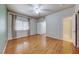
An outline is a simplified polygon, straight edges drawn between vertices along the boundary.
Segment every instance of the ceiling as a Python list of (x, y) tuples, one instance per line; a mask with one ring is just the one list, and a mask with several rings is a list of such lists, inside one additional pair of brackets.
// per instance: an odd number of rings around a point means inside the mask
[[(74, 7), (74, 4), (8, 4), (7, 6), (8, 10), (19, 13), (29, 16), (36, 18), (42, 17), (50, 14), (55, 13), (62, 10), (67, 8)], [(38, 9), (38, 13), (36, 12)]]

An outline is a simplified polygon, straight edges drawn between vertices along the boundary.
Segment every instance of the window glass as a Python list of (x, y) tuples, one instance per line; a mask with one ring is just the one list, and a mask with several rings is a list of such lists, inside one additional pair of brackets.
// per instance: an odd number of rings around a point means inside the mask
[(29, 28), (29, 22), (23, 20), (19, 20), (17, 19), (15, 23), (16, 25), (15, 26), (15, 30), (28, 30)]

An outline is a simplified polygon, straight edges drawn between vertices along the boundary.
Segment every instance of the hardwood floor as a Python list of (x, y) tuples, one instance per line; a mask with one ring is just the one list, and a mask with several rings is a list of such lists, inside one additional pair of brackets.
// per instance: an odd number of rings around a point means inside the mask
[(44, 35), (34, 35), (36, 36), (31, 36), (18, 39), (16, 39), (8, 41), (7, 47), (5, 53), (6, 54), (72, 54), (77, 53), (75, 54), (79, 53), (79, 49), (76, 49), (71, 42), (63, 41), (64, 40), (59, 40), (47, 37)]

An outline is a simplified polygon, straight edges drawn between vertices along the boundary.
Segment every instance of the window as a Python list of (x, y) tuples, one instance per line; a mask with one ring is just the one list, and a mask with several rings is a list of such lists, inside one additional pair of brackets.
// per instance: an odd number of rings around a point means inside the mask
[(15, 30), (28, 30), (29, 28), (29, 22), (22, 20), (16, 20), (15, 25), (16, 23), (15, 28)]

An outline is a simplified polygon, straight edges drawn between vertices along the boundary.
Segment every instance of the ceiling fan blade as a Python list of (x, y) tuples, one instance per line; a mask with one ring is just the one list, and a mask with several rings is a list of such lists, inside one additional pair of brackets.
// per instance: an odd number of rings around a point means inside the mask
[(26, 4), (30, 7), (33, 7), (33, 4)]
[(28, 12), (33, 12), (33, 10), (28, 10)]
[(41, 9), (44, 11), (51, 11), (53, 10), (47, 9)]
[(30, 7), (39, 7), (40, 9), (41, 5), (42, 4), (26, 4)]

